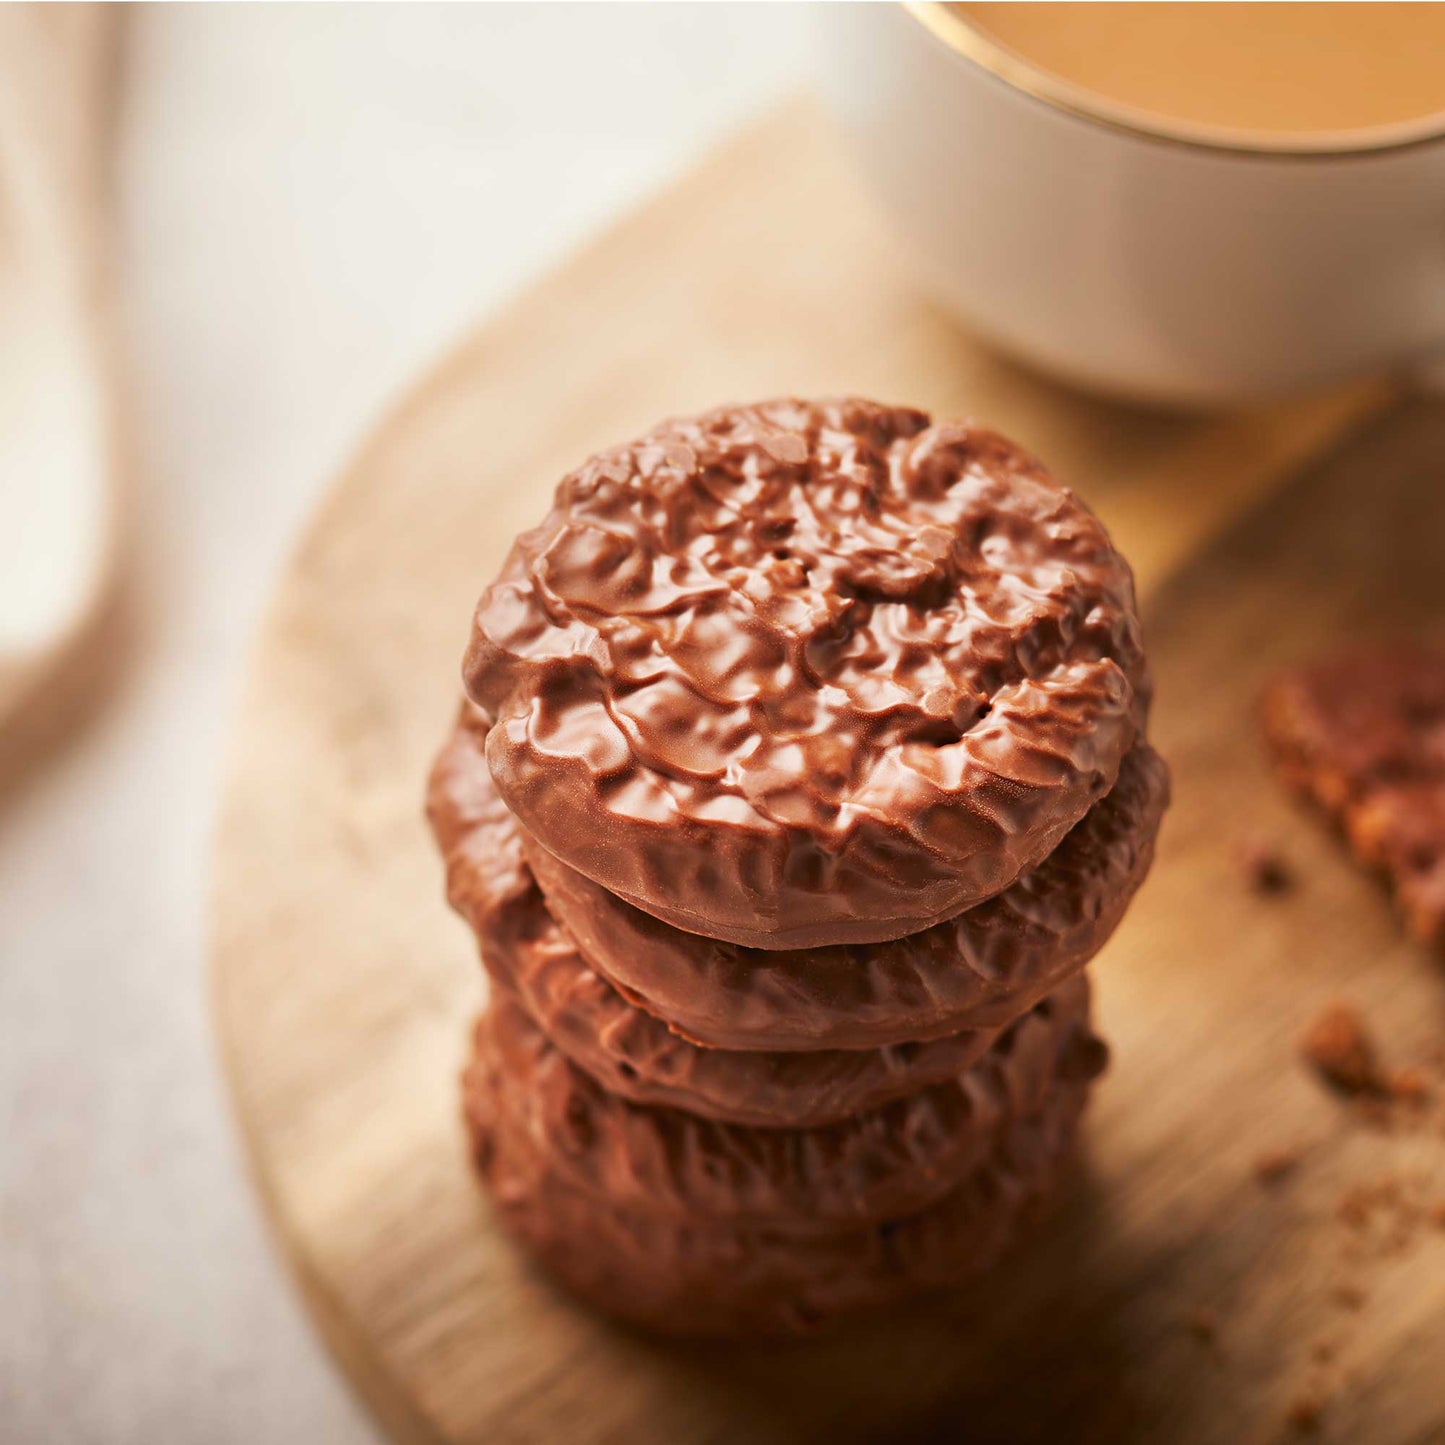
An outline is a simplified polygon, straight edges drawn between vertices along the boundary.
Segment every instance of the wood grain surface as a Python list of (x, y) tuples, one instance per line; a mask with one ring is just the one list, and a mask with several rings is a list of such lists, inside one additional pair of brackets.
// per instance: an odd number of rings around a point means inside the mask
[[(214, 997), (223, 1052), (260, 1189), (319, 1323), (355, 1382), (398, 1438), (421, 1441), (763, 1441), (809, 1438), (1234, 1441), (1279, 1438), (1298, 1403), (1322, 1399), (1325, 1438), (1421, 1442), (1445, 1432), (1445, 1391), (1435, 1377), (1445, 1313), (1445, 1231), (1415, 1239), (1398, 1256), (1352, 1263), (1336, 1203), (1352, 1180), (1406, 1165), (1433, 1168), (1442, 1137), (1363, 1129), (1295, 1063), (1296, 1031), (1326, 997), (1346, 989), (1371, 1011), (1400, 1063), (1445, 1040), (1440, 979), (1396, 930), (1386, 900), (1266, 777), (1250, 712), (1260, 682), (1275, 665), (1351, 634), (1445, 620), (1445, 488), (1438, 483), (1445, 414), (1422, 407), (1384, 414), (1378, 388), (1218, 421), (1136, 413), (1057, 391), (986, 353), (917, 296), (809, 107), (796, 106), (740, 139), (470, 340), (384, 422), (343, 477), (288, 572), (260, 641), (242, 714), (219, 843)], [(470, 609), (514, 532), (538, 517), (556, 477), (591, 450), (673, 412), (776, 393), (850, 390), (985, 418), (1036, 449), (1098, 506), (1141, 575), (1159, 680), (1157, 740), (1176, 767), (1177, 795), (1155, 876), (1100, 964), (1102, 1023), (1117, 1052), (1091, 1120), (1087, 1161), (1050, 1226), (982, 1289), (792, 1346), (681, 1347), (618, 1331), (555, 1294), (497, 1234), (466, 1166), (455, 1081), (483, 984), (468, 935), (443, 907), (441, 872), (420, 817), (423, 775), (450, 719)], [(1236, 843), (1261, 827), (1279, 836), (1302, 885), (1281, 899), (1250, 893), (1233, 858)], [(1303, 1149), (1295, 1175), (1272, 1191), (1253, 1177), (1259, 1154)], [(1377, 420), (1332, 460), (1286, 483), (1302, 462), (1370, 412)], [(1337, 1354), (1328, 1367), (1311, 1356), (1327, 1334)]]

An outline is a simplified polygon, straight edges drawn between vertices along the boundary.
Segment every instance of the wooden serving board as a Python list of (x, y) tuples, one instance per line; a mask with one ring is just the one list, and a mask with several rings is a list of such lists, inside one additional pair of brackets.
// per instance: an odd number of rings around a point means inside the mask
[[(1398, 933), (1385, 900), (1265, 775), (1250, 709), (1272, 667), (1360, 630), (1445, 620), (1444, 414), (1420, 408), (1389, 414), (1327, 464), (1281, 487), (1302, 461), (1385, 401), (1374, 389), (1220, 421), (1136, 413), (1055, 390), (986, 353), (918, 297), (810, 108), (798, 105), (771, 119), (595, 246), (456, 353), (382, 424), (341, 480), (291, 568), (259, 642), (219, 842), (215, 999), (224, 1055), (260, 1187), (316, 1317), (356, 1384), (399, 1438), (417, 1441), (761, 1441), (813, 1438), (1243, 1441), (1276, 1438), (1300, 1392), (1334, 1390), (1322, 1421), (1332, 1438), (1408, 1442), (1445, 1432), (1439, 1341), (1445, 1326), (1445, 1231), (1366, 1272), (1344, 1258), (1336, 1201), (1351, 1178), (1445, 1151), (1445, 1139), (1362, 1130), (1295, 1063), (1296, 1031), (1327, 995), (1346, 988), (1368, 1007), (1401, 1063), (1445, 1039), (1440, 979)], [(1040, 452), (1101, 510), (1141, 574), (1159, 680), (1157, 741), (1176, 766), (1177, 795), (1155, 876), (1100, 963), (1102, 1025), (1117, 1049), (1089, 1128), (1088, 1161), (1050, 1226), (983, 1289), (795, 1345), (700, 1347), (653, 1341), (613, 1328), (554, 1293), (498, 1235), (466, 1163), (455, 1081), (483, 986), (469, 936), (443, 907), (441, 872), (420, 817), (424, 774), (452, 713), (470, 609), (514, 532), (540, 515), (555, 479), (590, 451), (678, 410), (783, 392), (858, 392), (986, 418)], [(1261, 827), (1276, 831), (1303, 881), (1289, 897), (1251, 895), (1230, 858), (1237, 840)], [(1298, 1146), (1305, 1160), (1287, 1184), (1265, 1191), (1251, 1173), (1260, 1151)], [(1338, 1335), (1331, 1378), (1310, 1352), (1323, 1335)], [(1348, 1312), (1330, 1299), (1339, 1284), (1367, 1292)]]

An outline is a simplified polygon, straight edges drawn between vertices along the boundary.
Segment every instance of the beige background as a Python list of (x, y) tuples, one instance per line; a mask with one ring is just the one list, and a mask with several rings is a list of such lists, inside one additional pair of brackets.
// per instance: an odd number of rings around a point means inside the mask
[(130, 13), (119, 156), (119, 263), (137, 480), (134, 510), (137, 634), (124, 688), (76, 745), (0, 803), (0, 1441), (366, 1441), (373, 1433), (327, 1362), (267, 1245), (220, 1091), (209, 1028), (204, 960), (210, 837), (217, 787), (247, 639), (297, 527), (364, 427), (417, 367), (614, 213), (662, 183), (735, 119), (761, 108), (806, 70), (810, 16), (792, 7), (147, 9)]

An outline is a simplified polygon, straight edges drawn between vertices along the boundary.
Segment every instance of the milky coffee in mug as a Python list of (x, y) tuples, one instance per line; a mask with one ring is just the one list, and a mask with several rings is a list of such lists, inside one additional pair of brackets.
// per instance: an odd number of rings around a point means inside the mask
[(1177, 124), (1269, 136), (1358, 131), (1445, 115), (1445, 4), (1429, 3), (964, 3), (950, 7), (995, 42), (1038, 69), (1131, 112)]

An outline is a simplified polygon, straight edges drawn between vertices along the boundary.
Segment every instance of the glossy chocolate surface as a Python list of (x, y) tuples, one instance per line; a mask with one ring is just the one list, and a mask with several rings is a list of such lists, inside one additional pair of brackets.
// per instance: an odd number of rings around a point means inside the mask
[(964, 1181), (925, 1210), (872, 1224), (820, 1230), (811, 1218), (757, 1223), (676, 1217), (627, 1201), (604, 1199), (576, 1187), (556, 1163), (547, 1138), (530, 1128), (525, 1081), (501, 1070), (485, 1044), (485, 1027), (479, 1029), (479, 1048), (464, 1080), (464, 1105), (476, 1161), (501, 1222), (559, 1283), (602, 1310), (644, 1327), (672, 1334), (745, 1335), (807, 1333), (845, 1313), (876, 1307), (927, 1290), (960, 1285), (990, 1268), (1038, 1214), (1066, 1162), (1089, 1091), (1084, 1082), (1062, 1083), (1039, 1113), (1007, 1124), (986, 1158)]
[(1079, 978), (1015, 1026), (979, 1061), (957, 1078), (832, 1125), (812, 1129), (748, 1127), (705, 1120), (679, 1110), (638, 1105), (609, 1094), (551, 1045), (522, 1007), (504, 993), (495, 996), (479, 1029), (478, 1045), (515, 1091), (511, 1105), (529, 1136), (546, 1140), (551, 1169), (570, 1186), (611, 1202), (681, 1219), (785, 1222), (796, 1228), (856, 1225), (923, 1210), (953, 1189), (987, 1158), (1011, 1122), (1038, 1113), (1056, 1086), (1088, 1082), (1103, 1065), (1104, 1050), (1088, 1029), (1088, 986)]
[(1115, 786), (1044, 861), (987, 902), (917, 934), (887, 943), (784, 951), (752, 950), (681, 931), (614, 897), (524, 838), (524, 851), (553, 915), (565, 926), (594, 968), (688, 1037), (719, 1048), (786, 1050), (857, 1048), (937, 1038), (957, 1031), (1007, 1024), (1085, 966), (1114, 931), (1148, 871), (1169, 791), (1168, 771), (1161, 758), (1142, 741), (1127, 755)]
[(846, 401), (775, 402), (666, 423), (636, 443), (601, 453), (562, 481), (547, 519), (517, 540), (501, 575), (480, 600), (464, 671), (470, 695), (493, 722), (487, 757), (505, 800), (543, 847), (591, 880), (677, 927), (766, 950), (876, 941), (909, 935), (993, 896), (1045, 856), (1110, 787), (1146, 716), (1148, 685), (1129, 570), (1089, 510), (1011, 442), (973, 425), (935, 425), (922, 412)]
[(492, 983), (514, 995), (557, 1047), (606, 1089), (639, 1103), (678, 1106), (706, 1118), (753, 1125), (815, 1125), (833, 1122), (958, 1075), (990, 1048), (1002, 1025), (962, 1031), (937, 1040), (872, 1049), (773, 1053), (704, 1048), (685, 1040), (602, 978), (580, 953), (572, 936), (552, 918), (522, 856), (519, 829), (492, 784), (483, 753), (486, 724), (469, 704), (433, 767), (427, 809), (447, 867), (448, 899), (474, 930)]

